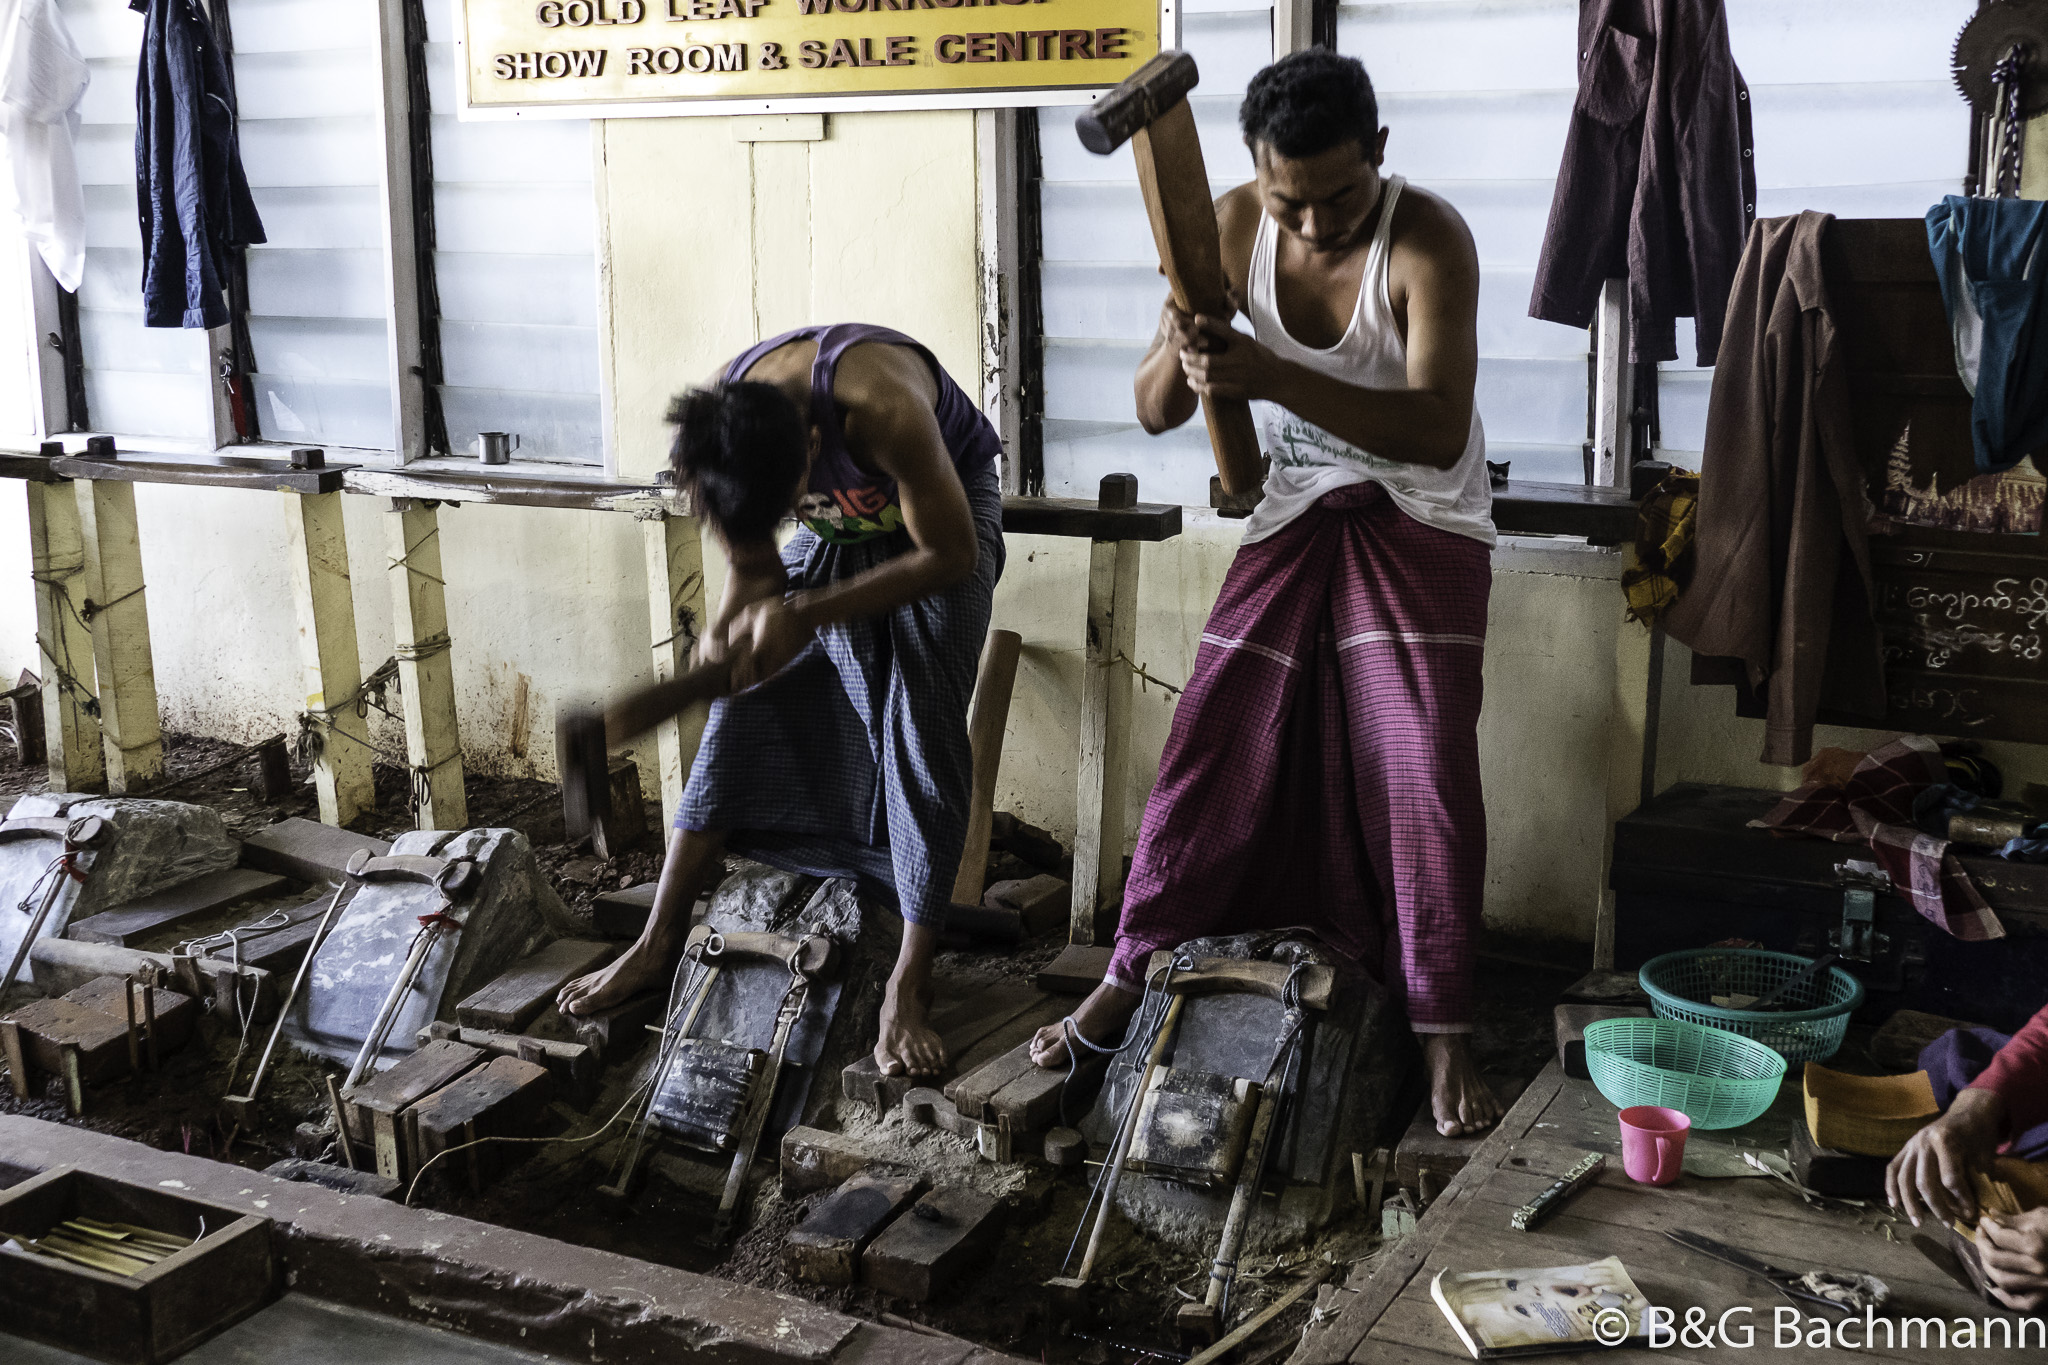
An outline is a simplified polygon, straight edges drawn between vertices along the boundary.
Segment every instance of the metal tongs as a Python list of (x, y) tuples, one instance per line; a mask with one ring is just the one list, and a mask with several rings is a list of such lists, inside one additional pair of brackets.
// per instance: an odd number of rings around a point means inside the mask
[(1770, 1282), (1781, 1293), (1794, 1301), (1813, 1304), (1850, 1314), (1880, 1310), (1889, 1302), (1892, 1293), (1882, 1280), (1864, 1273), (1839, 1274), (1822, 1270), (1798, 1275), (1771, 1265), (1754, 1256), (1700, 1234), (1682, 1230), (1666, 1232), (1667, 1238), (1689, 1249), (1724, 1262)]

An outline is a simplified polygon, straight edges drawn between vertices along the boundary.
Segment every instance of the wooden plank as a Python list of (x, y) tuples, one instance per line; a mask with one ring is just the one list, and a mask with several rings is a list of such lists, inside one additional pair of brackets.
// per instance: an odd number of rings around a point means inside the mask
[(1108, 541), (1160, 542), (1175, 537), (1182, 531), (1182, 510), (1179, 505), (1139, 503), (1125, 508), (1102, 508), (1096, 500), (1079, 499), (1005, 497), (1002, 526), (1006, 535), (1042, 535)]
[(797, 1280), (828, 1285), (851, 1285), (858, 1277), (861, 1254), (877, 1235), (927, 1189), (927, 1181), (919, 1176), (896, 1176), (863, 1174), (853, 1176), (811, 1210), (791, 1233), (783, 1248), (783, 1265)]
[(658, 881), (650, 881), (625, 889), (602, 893), (592, 899), (592, 928), (606, 938), (625, 941), (637, 939), (643, 931), (650, 916), (658, 889)]
[(1091, 548), (1077, 790), (1077, 830), (1073, 860), (1072, 943), (1094, 944), (1110, 926), (1097, 924), (1098, 913), (1122, 893), (1130, 711), (1139, 559), (1135, 542), (1097, 542)]
[(70, 923), (63, 936), (78, 941), (129, 946), (142, 939), (190, 920), (224, 910), (247, 900), (281, 894), (289, 884), (283, 876), (248, 868), (233, 868), (206, 874), (136, 899), (107, 911)]
[(1048, 966), (1037, 973), (1033, 981), (1040, 990), (1051, 994), (1072, 995), (1087, 995), (1101, 984), (1106, 974), (1113, 951), (1112, 947), (1069, 944)]
[(635, 996), (613, 1008), (593, 1014), (570, 1016), (577, 1042), (591, 1048), (607, 1064), (633, 1054), (649, 1038), (648, 1026), (662, 1024), (670, 993), (666, 986)]
[(438, 1037), (479, 1048), (496, 1056), (514, 1056), (546, 1066), (574, 1104), (587, 1104), (594, 1096), (599, 1078), (600, 1063), (596, 1052), (584, 1044), (462, 1027), (445, 1021), (436, 1021), (417, 1036), (417, 1045), (421, 1046)]
[[(966, 1054), (996, 1030), (1001, 1029), (1027, 1011), (1040, 1008), (1045, 996), (1030, 987), (1005, 983), (976, 992), (972, 999), (934, 1014), (932, 1027), (939, 1033), (949, 1059), (948, 1075), (957, 1073)], [(855, 1060), (842, 1070), (842, 1094), (848, 1099), (871, 1105), (879, 1115), (897, 1107), (908, 1090), (935, 1078), (882, 1077), (871, 1052)]]
[[(1083, 1093), (1106, 1072), (1109, 1057), (1088, 1051), (1071, 1070), (1065, 1066), (1051, 1069), (1030, 1065), (986, 1100), (985, 1107), (991, 1122), (1007, 1121), (1014, 1134), (1040, 1132), (1064, 1121), (1075, 1122), (1081, 1118), (1080, 1106), (1074, 1105), (1063, 1115), (1062, 1106), (1070, 1091), (1077, 1096)], [(1028, 1060), (1029, 1043), (1019, 1046)]]
[(1599, 294), (1595, 321), (1593, 471), (1589, 484), (1602, 488), (1626, 488), (1630, 481), (1633, 434), (1632, 427), (1634, 366), (1630, 359), (1628, 281), (1625, 277), (1604, 279)]
[(371, 1137), (373, 1115), (393, 1116), (483, 1062), (487, 1055), (484, 1050), (453, 1041), (435, 1039), (371, 1079), (343, 1092), (344, 1116), (349, 1125), (351, 1140), (367, 1142)]
[(618, 952), (617, 944), (586, 940), (560, 939), (508, 968), (505, 972), (457, 1005), (457, 1020), (465, 1027), (513, 1032), (523, 1029), (549, 1007), (563, 983), (607, 964)]
[(227, 962), (236, 962), (288, 977), (294, 973), (317, 937), (322, 917), (331, 899), (329, 895), (319, 895), (287, 909), (282, 922), (275, 927), (254, 928), (261, 920), (236, 927), (237, 943), (223, 942), (207, 948), (204, 955)]
[(1594, 545), (1614, 545), (1628, 542), (1634, 535), (1639, 510), (1625, 488), (1597, 488), (1575, 484), (1555, 484), (1513, 479), (1506, 488), (1493, 490), (1493, 520), (1502, 534), (1546, 534), (1583, 536)]
[(350, 702), (362, 681), (340, 492), (314, 495), (281, 494), (287, 530), (287, 558), (298, 621), (305, 711), (320, 745), (312, 763), (321, 822), (343, 826), (375, 804), (370, 765), (375, 753), (368, 738), (367, 721)]
[(943, 1092), (961, 1115), (983, 1122), (995, 1122), (996, 1116), (988, 1105), (995, 1095), (1030, 1072), (1039, 1070), (1031, 1059), (1028, 1040), (965, 1072), (944, 1086)]
[(949, 1286), (994, 1239), (1001, 1222), (1002, 1202), (992, 1195), (968, 1188), (952, 1187), (933, 1190), (878, 1235), (861, 1256), (861, 1279), (866, 1286), (887, 1295), (923, 1303)]
[(468, 825), (464, 781), (464, 763), (457, 720), (437, 508), (433, 505), (410, 499), (395, 502), (389, 526), (392, 555), (389, 571), (394, 614), (394, 652), (397, 658), (409, 765), (415, 801), (415, 826), (426, 830), (462, 830)]
[[(672, 681), (688, 666), (690, 650), (707, 615), (705, 566), (700, 526), (695, 516), (663, 515), (642, 521), (643, 546), (647, 576), (651, 649), (656, 683)], [(663, 722), (656, 729), (657, 770), (664, 829), (671, 829), (708, 715), (708, 704), (701, 704)]]
[(118, 794), (138, 790), (162, 776), (163, 762), (160, 722), (133, 485), (126, 482), (74, 482), (84, 569), (77, 582), (84, 592), (78, 607), (91, 627), (99, 709), (99, 726), (104, 742), (107, 787)]
[(96, 672), (91, 633), (79, 610), (84, 600), (84, 554), (76, 496), (67, 484), (28, 483), (26, 487), (36, 608), (36, 624), (49, 782), (53, 791), (78, 792), (99, 790), (105, 784), (105, 760), (98, 723), (86, 707), (95, 704)]
[(988, 632), (978, 668), (968, 725), (973, 764), (973, 784), (970, 798), (969, 825), (951, 899), (957, 903), (973, 905), (982, 903), (993, 814), (993, 802), (1022, 641), (1016, 632), (992, 628)]
[(780, 1173), (782, 1194), (786, 1199), (837, 1186), (876, 1163), (874, 1154), (844, 1135), (798, 1125), (785, 1132), (780, 1149)]
[(284, 460), (231, 456), (170, 455), (124, 450), (112, 459), (81, 455), (64, 456), (51, 461), (52, 472), (69, 479), (127, 484), (152, 483), (318, 494), (340, 491), (351, 465), (325, 465), (319, 468), (298, 468)]
[[(1393, 1174), (1404, 1189), (1421, 1190), (1425, 1179), (1440, 1187), (1461, 1171), (1484, 1147), (1488, 1134), (1459, 1138), (1445, 1137), (1437, 1131), (1431, 1103), (1425, 1098), (1396, 1148)], [(1489, 1075), (1484, 1078), (1504, 1104), (1510, 1107), (1528, 1085), (1527, 1079)]]
[(1349, 1287), (1359, 1290), (1320, 1330), (1310, 1329), (1291, 1365), (1333, 1365), (1351, 1359), (1383, 1312), (1422, 1267), (1460, 1202), (1530, 1129), (1567, 1081), (1553, 1062), (1531, 1083), (1462, 1169), (1439, 1194), (1412, 1234), (1366, 1276), (1354, 1278)]

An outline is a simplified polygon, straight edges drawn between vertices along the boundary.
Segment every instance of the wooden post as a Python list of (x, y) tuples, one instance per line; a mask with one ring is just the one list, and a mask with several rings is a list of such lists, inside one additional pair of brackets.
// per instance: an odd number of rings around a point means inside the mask
[(133, 485), (124, 481), (77, 480), (73, 483), (83, 555), (79, 607), (91, 628), (108, 788), (117, 794), (137, 790), (163, 774), (163, 755)]
[(1305, 50), (1313, 45), (1317, 0), (1275, 0), (1272, 21), (1273, 57), (1275, 61), (1294, 52)]
[(91, 631), (82, 618), (84, 555), (75, 493), (64, 483), (26, 482), (31, 543), (46, 746), (50, 788), (63, 793), (101, 790), (106, 780), (105, 758), (98, 723), (87, 707), (94, 703), (95, 669)]
[(432, 504), (406, 497), (392, 500), (392, 558), (389, 568), (395, 616), (394, 650), (398, 661), (409, 766), (416, 798), (416, 825), (419, 829), (460, 831), (467, 826), (463, 760), (456, 713), (437, 510)]
[[(688, 665), (689, 652), (706, 617), (706, 595), (701, 533), (697, 518), (670, 512), (649, 513), (642, 521), (648, 580), (653, 665), (657, 681), (669, 681)], [(659, 781), (665, 828), (673, 824), (709, 710), (701, 705), (661, 723), (656, 730)]]
[(968, 725), (973, 763), (973, 782), (968, 829), (951, 899), (956, 904), (981, 905), (992, 825), (993, 800), (1021, 648), (1021, 636), (1010, 630), (990, 629), (979, 665)]
[[(1084, 945), (1098, 942), (1097, 912), (1121, 894), (1132, 675), (1140, 549), (1136, 541), (1096, 541), (1091, 545), (1074, 857), (1071, 942)], [(1108, 510), (1135, 507), (1138, 481), (1131, 474), (1113, 474), (1102, 479), (1098, 505)]]
[[(321, 746), (312, 763), (321, 821), (341, 826), (374, 804), (367, 719), (346, 703), (362, 684), (340, 492), (307, 494), (282, 492), (287, 531), (288, 558), (298, 619), (306, 709)], [(328, 707), (341, 708), (330, 718)]]

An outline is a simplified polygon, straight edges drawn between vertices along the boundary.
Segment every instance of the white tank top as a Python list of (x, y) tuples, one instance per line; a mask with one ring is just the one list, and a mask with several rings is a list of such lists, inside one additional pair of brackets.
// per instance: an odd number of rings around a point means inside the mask
[[(1275, 403), (1257, 403), (1262, 448), (1271, 463), (1261, 500), (1248, 522), (1243, 540), (1248, 544), (1269, 537), (1333, 489), (1363, 482), (1381, 483), (1399, 508), (1419, 521), (1493, 545), (1496, 540), (1482, 424), (1475, 404), (1463, 453), (1448, 470), (1399, 461), (1362, 450)], [(1249, 270), (1249, 312), (1256, 338), (1282, 357), (1362, 388), (1407, 389), (1406, 350), (1391, 308), (1387, 286), (1390, 228), (1405, 179), (1391, 175), (1385, 182), (1385, 202), (1369, 251), (1353, 316), (1344, 336), (1328, 350), (1304, 346), (1288, 334), (1280, 318), (1275, 278), (1279, 228), (1270, 216), (1262, 214)]]

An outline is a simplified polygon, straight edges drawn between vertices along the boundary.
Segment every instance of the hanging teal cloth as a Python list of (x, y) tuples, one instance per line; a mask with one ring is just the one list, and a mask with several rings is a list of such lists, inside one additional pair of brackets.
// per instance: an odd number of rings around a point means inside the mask
[(1982, 474), (2003, 471), (2048, 443), (2048, 307), (2043, 306), (2043, 280), (2048, 277), (2048, 260), (2040, 259), (2048, 201), (1948, 196), (1926, 214), (1930, 251), (1952, 325), (1959, 375), (1973, 395), (1972, 432), (1976, 465)]

